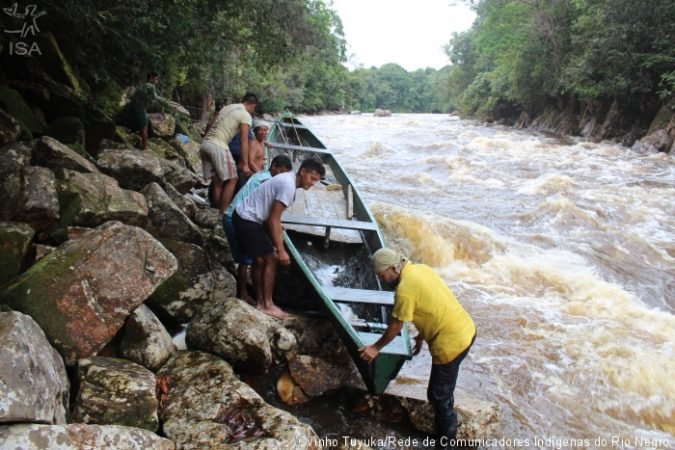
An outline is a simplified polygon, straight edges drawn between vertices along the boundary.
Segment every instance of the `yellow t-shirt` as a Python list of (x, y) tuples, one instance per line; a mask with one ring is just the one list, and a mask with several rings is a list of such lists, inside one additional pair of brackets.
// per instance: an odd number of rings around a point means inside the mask
[(438, 274), (429, 267), (423, 264), (414, 264), (407, 262), (401, 271), (400, 280), (395, 292), (395, 299), (392, 316), (402, 321), (412, 321), (422, 337), (428, 344), (432, 358), (433, 364), (446, 364), (453, 360), (469, 346), (476, 332), (475, 326), (470, 316), (459, 303), (452, 292)]
[(246, 111), (245, 107), (241, 102), (224, 106), (219, 112), (215, 121), (204, 138), (204, 140), (211, 142), (223, 148), (229, 148), (228, 146), (233, 137), (239, 133), (241, 123), (252, 125), (252, 116)]

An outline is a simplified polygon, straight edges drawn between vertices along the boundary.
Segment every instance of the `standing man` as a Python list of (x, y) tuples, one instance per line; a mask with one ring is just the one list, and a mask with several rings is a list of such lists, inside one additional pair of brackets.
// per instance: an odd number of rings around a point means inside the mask
[(248, 135), (252, 122), (252, 114), (258, 102), (257, 95), (247, 92), (239, 103), (228, 105), (220, 110), (212, 126), (206, 134), (200, 149), (200, 155), (202, 162), (203, 175), (206, 180), (212, 180), (213, 186), (213, 199), (222, 215), (232, 200), (237, 179), (237, 168), (229, 149), (228, 144), (235, 135), (239, 134), (241, 141), (241, 153), (240, 170), (244, 175), (249, 176), (251, 172), (260, 170), (249, 161), (249, 144)]
[[(238, 264), (237, 271), (237, 289), (238, 297), (248, 303), (252, 304), (255, 302), (249, 296), (246, 287), (248, 276), (248, 270), (253, 264), (252, 259), (248, 256), (243, 254), (240, 250), (236, 232), (233, 225), (232, 216), (237, 206), (264, 182), (279, 174), (288, 172), (292, 170), (292, 161), (285, 155), (278, 155), (271, 161), (270, 170), (258, 172), (252, 176), (250, 178), (244, 187), (237, 192), (223, 217), (223, 226), (230, 246), (230, 250), (234, 260)], [(255, 288), (258, 289), (261, 284), (261, 274), (259, 270), (254, 270), (252, 274), (252, 278)]]
[(262, 185), (236, 207), (232, 218), (242, 251), (254, 259), (253, 271), (260, 270), (261, 282), (256, 288), (256, 308), (277, 318), (284, 318), (288, 315), (273, 303), (273, 293), (277, 260), (281, 264), (286, 266), (290, 264), (290, 257), (284, 247), (282, 235), (281, 218), (283, 212), (294, 203), (296, 189), (301, 188), (308, 190), (325, 175), (325, 168), (319, 159), (309, 158), (303, 161), (297, 173), (290, 172), (278, 175)]
[(149, 124), (147, 111), (149, 107), (156, 107), (169, 109), (171, 107), (167, 99), (162, 97), (157, 94), (156, 87), (159, 83), (159, 75), (155, 72), (150, 72), (147, 76), (147, 81), (136, 88), (131, 98), (132, 130), (140, 135), (143, 150), (148, 150), (148, 126)]
[[(267, 122), (261, 120), (253, 119), (253, 134), (250, 135), (249, 144), (249, 160), (257, 168), (262, 168), (264, 165), (264, 142), (267, 136), (268, 130), (268, 126)], [(251, 176), (245, 176), (239, 172), (235, 190), (235, 196), (243, 186), (246, 185)], [(233, 152), (233, 156), (236, 162), (240, 156), (234, 153), (232, 145), (236, 139), (238, 148), (239, 146), (239, 140), (236, 136), (230, 144), (230, 148)]]
[(470, 316), (459, 303), (445, 283), (431, 268), (423, 264), (413, 264), (404, 257), (389, 249), (383, 248), (375, 252), (372, 258), (375, 272), (382, 281), (396, 284), (395, 299), (390, 322), (380, 340), (359, 350), (361, 358), (369, 362), (377, 356), (381, 349), (397, 336), (405, 321), (412, 321), (419, 333), (415, 338), (414, 355), (418, 354), (422, 347), (423, 340), (427, 342), (432, 358), (432, 365), (427, 394), (435, 413), (435, 426), (439, 439), (437, 448), (454, 448), (457, 430), (457, 418), (454, 409), (454, 392), (460, 364), (469, 352), (476, 335), (476, 328)]

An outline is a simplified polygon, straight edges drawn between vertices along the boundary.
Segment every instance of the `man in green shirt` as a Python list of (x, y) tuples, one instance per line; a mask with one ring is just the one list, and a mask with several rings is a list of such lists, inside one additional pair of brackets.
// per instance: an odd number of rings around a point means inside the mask
[(427, 392), (428, 400), (434, 408), (436, 431), (439, 436), (437, 448), (454, 448), (457, 430), (457, 418), (454, 409), (454, 392), (460, 364), (467, 355), (476, 335), (476, 328), (470, 316), (459, 303), (444, 281), (429, 267), (423, 264), (414, 264), (392, 250), (384, 248), (375, 252), (372, 259), (376, 274), (384, 282), (396, 284), (394, 305), (388, 327), (381, 338), (373, 344), (360, 348), (361, 358), (371, 362), (379, 353), (381, 349), (397, 336), (405, 322), (412, 322), (419, 333), (415, 338), (414, 354), (418, 354), (422, 347), (423, 340), (427, 342), (432, 358), (432, 368)]
[(156, 87), (159, 82), (159, 75), (155, 72), (150, 72), (147, 77), (147, 82), (137, 87), (131, 98), (132, 130), (139, 133), (141, 137), (143, 151), (148, 149), (148, 115), (147, 110), (149, 107), (172, 108), (167, 100), (157, 94)]

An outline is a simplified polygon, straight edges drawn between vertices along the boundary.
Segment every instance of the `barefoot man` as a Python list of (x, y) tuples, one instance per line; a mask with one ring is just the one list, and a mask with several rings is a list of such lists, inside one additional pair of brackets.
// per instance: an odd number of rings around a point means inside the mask
[(281, 265), (290, 265), (290, 257), (286, 251), (283, 242), (281, 222), (282, 213), (294, 203), (296, 189), (301, 188), (308, 190), (325, 175), (325, 169), (321, 160), (310, 158), (303, 161), (297, 173), (289, 172), (277, 175), (264, 183), (236, 207), (233, 217), (233, 222), (239, 242), (244, 253), (254, 259), (253, 271), (260, 270), (261, 276), (260, 285), (256, 286), (256, 308), (277, 318), (284, 318), (288, 315), (272, 302), (277, 260)]
[[(269, 171), (261, 171), (252, 176), (244, 186), (235, 196), (225, 213), (223, 217), (223, 225), (230, 247), (230, 251), (234, 260), (237, 265), (237, 288), (238, 298), (251, 304), (255, 304), (253, 300), (249, 297), (246, 285), (248, 278), (248, 270), (253, 264), (252, 260), (249, 256), (242, 254), (232, 220), (232, 216), (236, 207), (246, 198), (259, 187), (262, 183), (279, 174), (288, 172), (292, 170), (292, 161), (285, 155), (277, 155), (272, 161)], [(261, 285), (261, 275), (259, 271), (254, 270), (252, 274), (253, 283), (256, 289)]]

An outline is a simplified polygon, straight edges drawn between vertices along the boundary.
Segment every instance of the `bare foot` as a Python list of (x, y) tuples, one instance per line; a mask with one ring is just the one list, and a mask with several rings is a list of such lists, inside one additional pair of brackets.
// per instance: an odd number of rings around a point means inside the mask
[(258, 307), (259, 310), (269, 315), (279, 319), (284, 319), (288, 317), (288, 314), (275, 305), (273, 305), (273, 306), (269, 308), (265, 308), (261, 306)]

